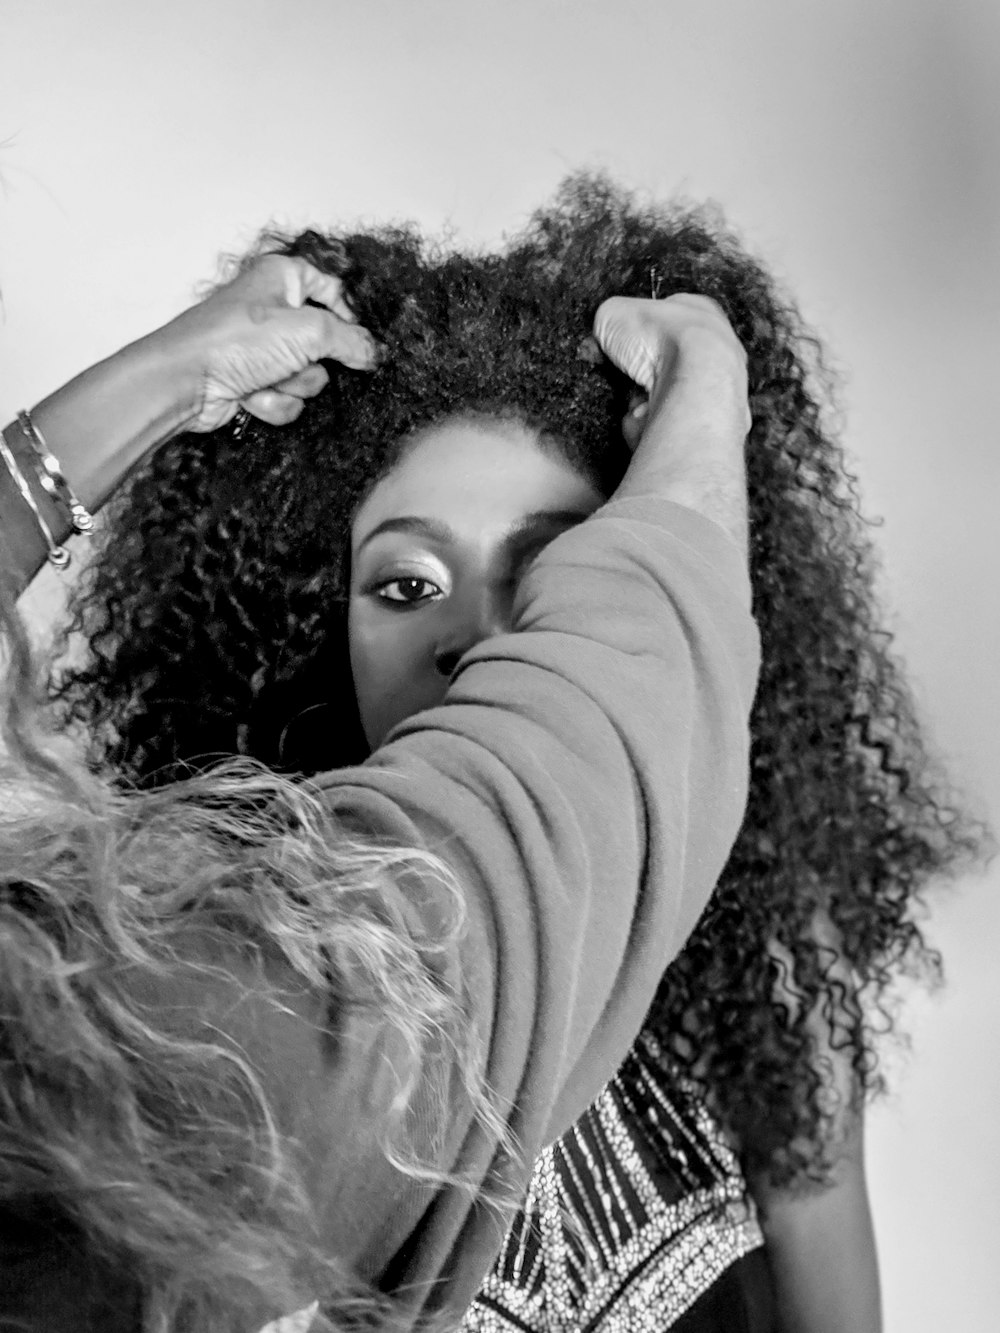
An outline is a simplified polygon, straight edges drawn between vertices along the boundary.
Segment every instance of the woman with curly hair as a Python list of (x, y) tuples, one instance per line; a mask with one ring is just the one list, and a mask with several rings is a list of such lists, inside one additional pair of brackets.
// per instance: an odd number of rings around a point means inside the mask
[(603, 182), (577, 178), (500, 256), (434, 252), (411, 231), (264, 239), (341, 277), (350, 306), (386, 349), (371, 379), (344, 376), (288, 431), (245, 425), (220, 446), (210, 464), (194, 438), (160, 452), (122, 500), (76, 613), (92, 656), (58, 691), (71, 713), (93, 727), (112, 763), (154, 788), (184, 768), (241, 753), (300, 774), (357, 761), (387, 737), (419, 733), (421, 711), (439, 702), (469, 648), (508, 626), (520, 577), (546, 542), (613, 492), (648, 410), (634, 390), (643, 373), (605, 337), (604, 347), (632, 378), (605, 361), (587, 335), (602, 301), (697, 292), (720, 304), (748, 353), (752, 426), (749, 441), (752, 579), (765, 660), (754, 712), (751, 809), (707, 913), (663, 978), (636, 1047), (588, 1112), (539, 1158), (524, 1205), (466, 1322), (468, 1329), (578, 1328), (781, 1329), (877, 1329), (877, 1275), (861, 1157), (862, 1102), (880, 1084), (873, 1039), (886, 986), (901, 966), (933, 966), (912, 915), (925, 880), (950, 868), (971, 840), (939, 796), (871, 591), (871, 554), (840, 450), (824, 418), (822, 365), (792, 306), (717, 221), (695, 211), (645, 209)]
[[(669, 958), (705, 902), (738, 828), (747, 786), (747, 720), (758, 661), (745, 560), (746, 359), (721, 311), (700, 297), (610, 303), (598, 339), (653, 389), (653, 404), (614, 500), (548, 544), (521, 578), (511, 632), (465, 654), (441, 702), (378, 746), (367, 763), (300, 782), (244, 759), (144, 791), (87, 766), (40, 727), (25, 636), (4, 592), (0, 614), (12, 650), (0, 753), (0, 1326), (49, 1333), (247, 1332), (318, 1300), (317, 1329), (454, 1325), (477, 1292), (540, 1150), (580, 1116), (625, 1057)], [(362, 403), (374, 345), (344, 301), (343, 282), (295, 256), (262, 257), (199, 306), (85, 373), (4, 430), (0, 452), (0, 529), (11, 550), (3, 574), (27, 576), (43, 557), (63, 563), (63, 537), (142, 454), (181, 430), (180, 453), (243, 407), (261, 420), (290, 423), (326, 382), (328, 358), (346, 404)], [(201, 513), (262, 582), (289, 557), (281, 545), (252, 556), (228, 518), (256, 464), (233, 470), (233, 499)], [(250, 599), (232, 623), (216, 602), (195, 608), (218, 651), (261, 605)], [(578, 506), (586, 488), (571, 467), (554, 461), (545, 479)], [(164, 589), (176, 573), (161, 529)], [(174, 584), (178, 613), (194, 602)]]

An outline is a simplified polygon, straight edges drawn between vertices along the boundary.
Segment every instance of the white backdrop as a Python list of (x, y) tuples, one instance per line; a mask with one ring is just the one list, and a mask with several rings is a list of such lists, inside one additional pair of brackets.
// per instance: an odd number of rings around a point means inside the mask
[[(118, 0), (0, 0), (0, 419), (101, 355), (175, 313), (223, 249), (238, 247), (272, 217), (293, 225), (401, 217), (486, 242), (517, 226), (569, 168), (602, 165), (629, 185), (720, 201), (747, 238), (793, 286), (844, 373), (849, 439), (870, 511), (883, 515), (884, 589), (936, 743), (981, 808), (1000, 824), (1000, 617), (998, 606), (1000, 467), (996, 409), (1000, 356), (1000, 7), (985, 0), (381, 0), (176, 0), (153, 7)], [(996, 872), (941, 895), (930, 928), (947, 957), (949, 985), (939, 996), (906, 1001), (912, 1053), (896, 1060), (895, 1096), (872, 1116), (869, 1150), (889, 1333), (991, 1333), (998, 1323), (1000, 1216), (1000, 985), (991, 966), (1000, 945), (1000, 877)]]

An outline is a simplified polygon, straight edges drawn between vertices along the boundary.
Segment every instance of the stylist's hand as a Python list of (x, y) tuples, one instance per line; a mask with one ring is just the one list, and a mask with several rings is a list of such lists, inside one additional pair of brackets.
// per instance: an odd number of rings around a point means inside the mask
[(604, 354), (638, 386), (630, 410), (623, 423), (625, 438), (634, 451), (652, 414), (670, 400), (674, 412), (682, 409), (701, 420), (702, 429), (712, 429), (743, 442), (750, 427), (747, 387), (746, 354), (719, 305), (706, 297), (688, 294), (678, 294), (662, 299), (615, 297), (606, 300), (597, 311), (593, 332)]
[(293, 421), (302, 411), (304, 400), (317, 394), (329, 380), (320, 360), (331, 359), (357, 370), (371, 370), (376, 362), (376, 346), (370, 334), (358, 326), (344, 299), (340, 279), (322, 273), (300, 257), (269, 255), (256, 260), (233, 280), (150, 336), (183, 368), (190, 415), (183, 428), (198, 432), (213, 431), (231, 419), (240, 407), (264, 421), (279, 426)]

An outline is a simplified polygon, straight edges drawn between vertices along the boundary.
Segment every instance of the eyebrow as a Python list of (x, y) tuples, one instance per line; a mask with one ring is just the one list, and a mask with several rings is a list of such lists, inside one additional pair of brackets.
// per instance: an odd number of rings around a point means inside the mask
[[(398, 532), (418, 535), (446, 546), (454, 546), (459, 542), (455, 530), (441, 520), (413, 515), (404, 515), (385, 520), (374, 527), (359, 543), (357, 555), (377, 537), (385, 534)], [(589, 517), (589, 512), (578, 510), (539, 510), (526, 515), (508, 528), (503, 537), (502, 544), (508, 548), (525, 536), (548, 527), (570, 528)]]

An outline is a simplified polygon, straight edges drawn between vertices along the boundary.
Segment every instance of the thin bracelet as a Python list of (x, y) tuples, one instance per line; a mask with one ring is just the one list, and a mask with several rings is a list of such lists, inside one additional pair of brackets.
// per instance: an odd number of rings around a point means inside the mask
[(68, 550), (57, 543), (31, 492), (30, 487), (4, 437), (0, 430), (0, 452), (15, 485), (26, 503), (33, 513), (47, 546), (47, 558), (54, 567), (61, 570), (66, 568), (70, 562), (70, 554)]
[(67, 508), (74, 531), (82, 535), (91, 535), (94, 528), (94, 519), (74, 493), (62, 472), (60, 464), (48, 447), (40, 431), (34, 423), (28, 411), (23, 410), (17, 413), (17, 420), (22, 432), (32, 446), (41, 466), (36, 469), (40, 483), (53, 499)]

